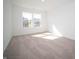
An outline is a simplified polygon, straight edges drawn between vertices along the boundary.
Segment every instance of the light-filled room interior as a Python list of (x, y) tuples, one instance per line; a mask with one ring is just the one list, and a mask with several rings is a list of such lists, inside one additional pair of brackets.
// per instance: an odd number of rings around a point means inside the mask
[(6, 59), (75, 59), (75, 0), (3, 0), (3, 58)]

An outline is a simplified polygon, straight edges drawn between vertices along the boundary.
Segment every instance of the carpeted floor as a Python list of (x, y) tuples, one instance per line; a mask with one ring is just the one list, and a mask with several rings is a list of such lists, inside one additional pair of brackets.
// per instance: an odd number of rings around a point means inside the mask
[(21, 36), (17, 36), (13, 37), (10, 43), (4, 53), (4, 56), (8, 57), (6, 58), (9, 59), (75, 59), (75, 41), (64, 37), (53, 38), (55, 39), (51, 38), (52, 39), (48, 38), (46, 40), (46, 37), (42, 35), (39, 36), (39, 35), (35, 37), (35, 36), (28, 35), (25, 35)]

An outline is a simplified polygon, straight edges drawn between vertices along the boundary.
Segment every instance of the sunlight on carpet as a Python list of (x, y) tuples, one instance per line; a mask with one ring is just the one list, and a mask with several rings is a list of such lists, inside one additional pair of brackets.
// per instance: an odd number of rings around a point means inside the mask
[(63, 36), (52, 35), (54, 34), (51, 33), (42, 33), (40, 34), (36, 34), (31, 36), (33, 37), (42, 38), (52, 40), (56, 39)]

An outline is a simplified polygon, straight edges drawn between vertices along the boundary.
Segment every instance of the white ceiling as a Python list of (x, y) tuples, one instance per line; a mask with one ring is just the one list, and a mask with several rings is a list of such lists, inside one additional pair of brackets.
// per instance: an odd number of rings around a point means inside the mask
[(56, 8), (60, 6), (74, 2), (74, 0), (45, 0), (45, 2), (41, 2), (41, 0), (12, 0), (12, 3), (20, 6), (27, 7), (40, 9), (47, 10)]

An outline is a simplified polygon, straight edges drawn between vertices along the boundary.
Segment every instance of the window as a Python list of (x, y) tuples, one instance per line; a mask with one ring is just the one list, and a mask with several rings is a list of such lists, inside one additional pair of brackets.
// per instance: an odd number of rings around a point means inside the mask
[(23, 27), (29, 27), (30, 28), (35, 27), (39, 27), (40, 26), (41, 14), (33, 13), (23, 12), (22, 16), (23, 20)]

